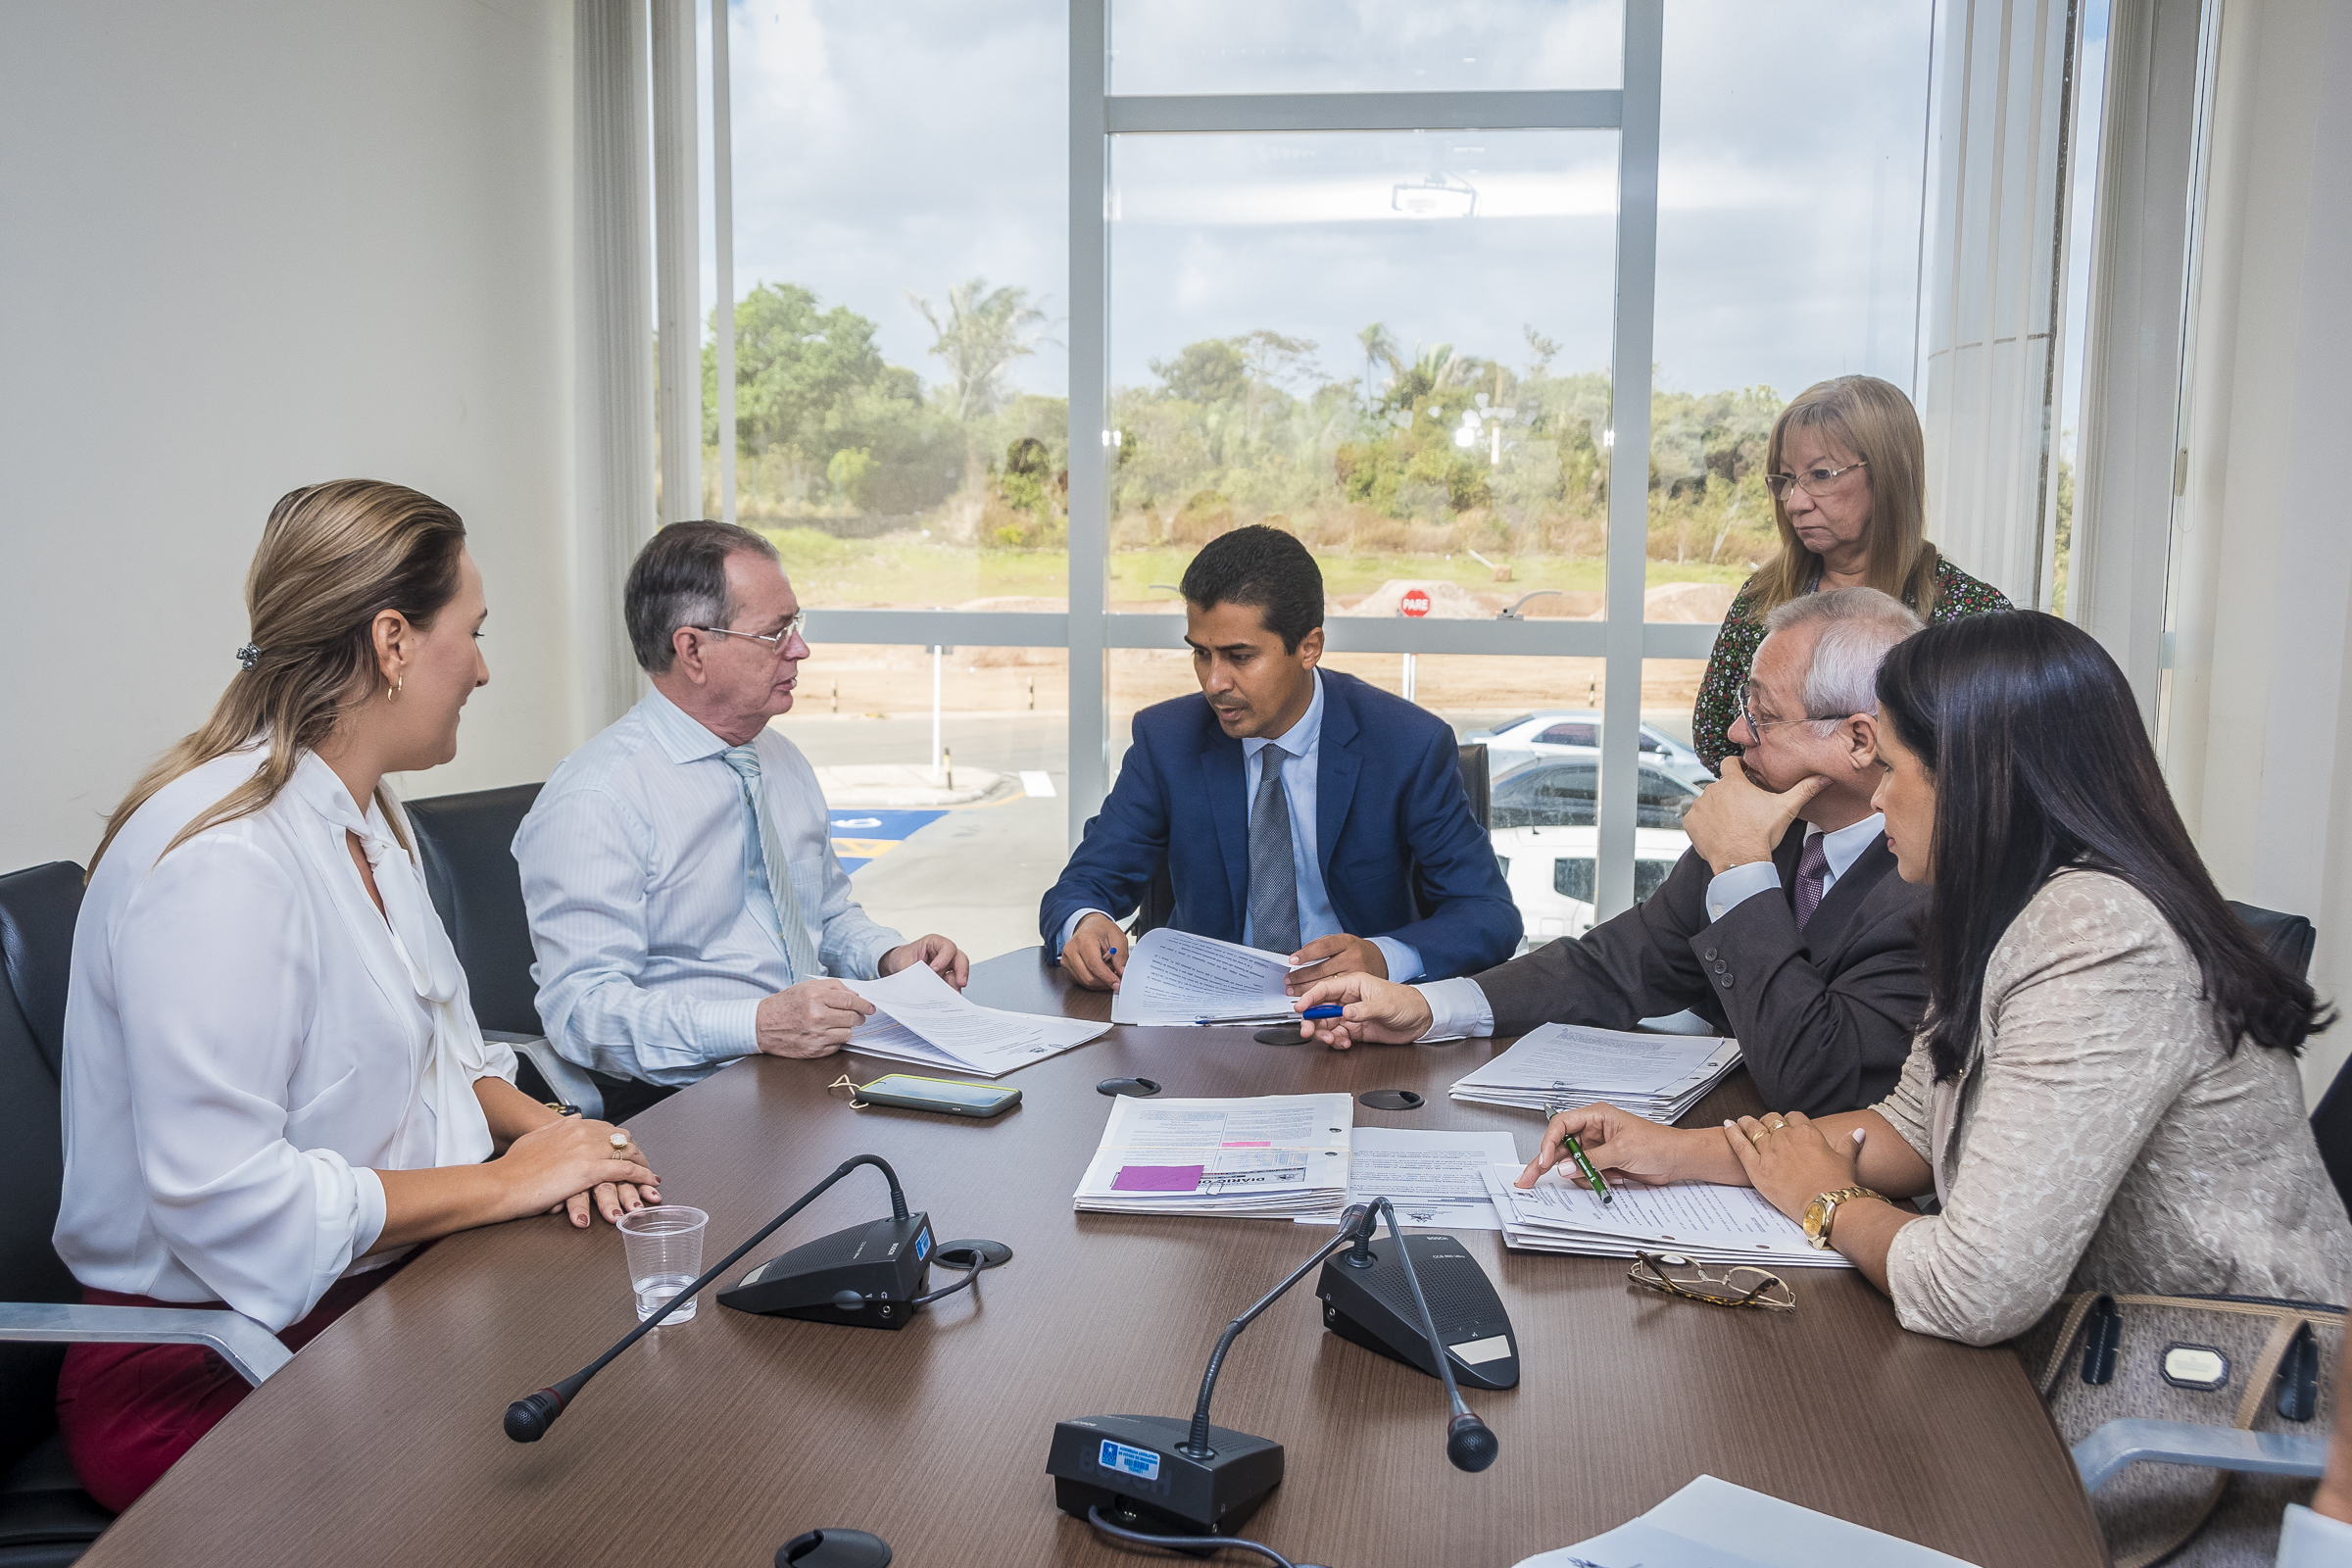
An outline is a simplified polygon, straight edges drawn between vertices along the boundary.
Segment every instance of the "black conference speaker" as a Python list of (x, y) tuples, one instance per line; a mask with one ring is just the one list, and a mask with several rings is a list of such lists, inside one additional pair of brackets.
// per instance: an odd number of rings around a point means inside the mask
[(887, 1217), (818, 1238), (764, 1261), (717, 1296), (718, 1304), (746, 1312), (893, 1330), (904, 1328), (914, 1314), (909, 1304), (923, 1294), (934, 1247), (927, 1212), (916, 1211), (902, 1217)]
[[(1511, 1389), (1520, 1381), (1519, 1361), (1510, 1319), (1482, 1267), (1451, 1235), (1415, 1233), (1402, 1239), (1454, 1378), (1463, 1384), (1489, 1390)], [(1317, 1287), (1326, 1327), (1344, 1339), (1436, 1377), (1441, 1377), (1406, 1272), (1395, 1262), (1398, 1241), (1393, 1237), (1361, 1246), (1325, 1262)]]

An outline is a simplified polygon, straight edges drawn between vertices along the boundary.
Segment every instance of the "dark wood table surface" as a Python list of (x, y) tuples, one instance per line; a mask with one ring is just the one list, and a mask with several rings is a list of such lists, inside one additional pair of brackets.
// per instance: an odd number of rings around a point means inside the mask
[[(1257, 1046), (1247, 1030), (1125, 1029), (1010, 1076), (1024, 1102), (988, 1123), (849, 1104), (827, 1082), (894, 1070), (877, 1058), (747, 1059), (632, 1121), (671, 1201), (709, 1210), (708, 1264), (851, 1153), (885, 1156), (943, 1240), (993, 1236), (1016, 1249), (1015, 1260), (894, 1333), (743, 1315), (705, 1299), (695, 1322), (652, 1333), (597, 1378), (542, 1443), (518, 1446), (499, 1429), (508, 1402), (579, 1368), (633, 1323), (618, 1236), (544, 1217), (474, 1231), (435, 1245), (259, 1389), (112, 1528), (83, 1561), (90, 1568), (141, 1565), (768, 1565), (781, 1543), (815, 1526), (866, 1528), (890, 1541), (903, 1567), (1147, 1561), (1055, 1510), (1044, 1460), (1056, 1419), (1109, 1411), (1189, 1415), (1207, 1351), (1227, 1321), (1313, 1250), (1323, 1230), (1274, 1221), (1076, 1214), (1070, 1200), (1108, 1112), (1098, 1080), (1144, 1074), (1181, 1098), (1407, 1088), (1429, 1099), (1416, 1113), (1356, 1109), (1357, 1125), (1509, 1129), (1528, 1154), (1539, 1130), (1533, 1114), (1450, 1102), (1446, 1088), (1502, 1043), (1327, 1050)], [(1794, 1313), (1733, 1312), (1657, 1298), (1626, 1284), (1624, 1261), (1507, 1252), (1494, 1233), (1463, 1234), (1513, 1315), (1524, 1375), (1514, 1391), (1468, 1393), (1502, 1445), (1493, 1469), (1467, 1476), (1445, 1461), (1440, 1385), (1325, 1333), (1308, 1280), (1242, 1336), (1219, 1383), (1215, 1420), (1287, 1445), (1287, 1479), (1244, 1531), (1298, 1560), (1339, 1565), (1494, 1568), (1611, 1528), (1705, 1472), (1996, 1568), (2103, 1564), (2097, 1530), (2067, 1454), (2014, 1356), (1903, 1333), (1886, 1300), (1851, 1271), (1798, 1271)], [(979, 966), (972, 994), (995, 1005), (1106, 1018), (1108, 998), (1071, 990), (1031, 949)], [(888, 1211), (879, 1175), (857, 1171), (742, 1264)], [(1741, 1073), (1693, 1110), (1698, 1124), (1759, 1107)]]

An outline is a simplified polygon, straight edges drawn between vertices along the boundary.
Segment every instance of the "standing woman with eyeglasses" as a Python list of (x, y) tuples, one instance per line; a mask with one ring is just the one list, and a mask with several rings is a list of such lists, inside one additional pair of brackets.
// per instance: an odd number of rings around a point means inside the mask
[(1899, 389), (1880, 378), (1850, 374), (1812, 385), (1782, 411), (1769, 437), (1765, 470), (1782, 543), (1780, 555), (1751, 577), (1734, 601), (1715, 642), (1694, 708), (1690, 741), (1701, 759), (1720, 773), (1723, 758), (1741, 749), (1727, 733), (1739, 717), (1739, 702), (1769, 613), (1781, 605), (1821, 589), (1868, 586), (1898, 599), (1929, 624), (2014, 608), (1999, 591), (1954, 567), (1925, 537), (1925, 466), (1922, 429), (1911, 403)]

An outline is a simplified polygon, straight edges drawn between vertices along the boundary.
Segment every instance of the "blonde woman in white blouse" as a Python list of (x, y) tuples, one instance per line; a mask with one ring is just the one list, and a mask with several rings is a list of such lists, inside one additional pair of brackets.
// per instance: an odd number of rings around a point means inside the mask
[[(2048, 614), (2015, 612), (1936, 625), (1894, 648), (1880, 668), (1875, 741), (1884, 777), (1875, 800), (1904, 879), (1933, 887), (1922, 947), (1932, 994), (1926, 1019), (1895, 1092), (1872, 1109), (1817, 1118), (1771, 1112), (1715, 1129), (1672, 1130), (1600, 1104), (1555, 1117), (1524, 1186), (1560, 1159), (1563, 1136), (1578, 1136), (1591, 1159), (1635, 1181), (1700, 1180), (1751, 1186), (1888, 1294), (1905, 1328), (1983, 1346), (2018, 1337), (2070, 1292), (2227, 1295), (2328, 1301), (2352, 1268), (2352, 1225), (2316, 1151), (2293, 1056), (2308, 1035), (2331, 1021), (2305, 983), (2270, 958), (2221, 898), (2172, 804), (2126, 679), (2089, 635)], [(1932, 1192), (1941, 1200), (1934, 1217), (1893, 1200)]]
[[(459, 516), (414, 490), (355, 479), (292, 491), (273, 509), (246, 584), (253, 638), (207, 726), (174, 747), (116, 810), (96, 856), (75, 934), (62, 1071), (66, 1170), (55, 1246), (95, 1303), (226, 1303), (300, 1345), (366, 1293), (415, 1245), (462, 1229), (565, 1207), (577, 1227), (658, 1199), (657, 1178), (610, 1125), (561, 1116), (514, 1089), (513, 1052), (481, 1039), (457, 960), (413, 858), (404, 815), (380, 779), (450, 760), (463, 703), (488, 676), (475, 641), (487, 609)], [(110, 1508), (122, 1509), (243, 1396), (244, 1383), (197, 1346), (73, 1347), (59, 1381), (60, 1426), (87, 1490)]]

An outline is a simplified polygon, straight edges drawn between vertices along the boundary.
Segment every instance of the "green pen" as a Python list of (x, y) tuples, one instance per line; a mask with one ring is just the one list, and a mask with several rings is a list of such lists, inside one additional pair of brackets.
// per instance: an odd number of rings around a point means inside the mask
[(1613, 1193), (1589, 1159), (1575, 1136), (1564, 1137), (1564, 1148), (1594, 1192), (1605, 1205), (1613, 1202)]
[[(1613, 1193), (1584, 1152), (1579, 1141), (1573, 1135), (1563, 1137), (1563, 1148), (1604, 1205), (1613, 1203)], [(1569, 1107), (1555, 1100), (1546, 1104), (1547, 1116), (1557, 1116)]]

